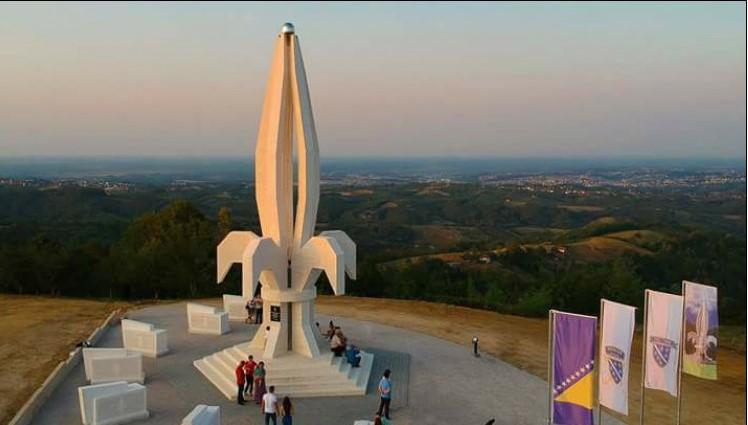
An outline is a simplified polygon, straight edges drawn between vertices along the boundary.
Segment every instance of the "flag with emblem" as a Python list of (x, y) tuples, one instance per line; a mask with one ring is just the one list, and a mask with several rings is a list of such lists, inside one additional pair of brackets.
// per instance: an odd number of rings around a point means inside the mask
[(622, 304), (603, 299), (601, 307), (601, 332), (599, 386), (599, 403), (606, 407), (624, 415), (628, 415), (628, 382), (631, 346), (635, 323), (635, 307)]
[(683, 296), (648, 290), (646, 307), (647, 309), (646, 337), (645, 388), (667, 391), (673, 396), (678, 397), (678, 368), (681, 333), (682, 329)]
[(594, 386), (594, 365), (596, 337), (597, 318), (593, 317), (561, 312), (552, 311), (553, 341), (552, 368), (552, 423), (560, 425), (593, 425)]
[(685, 323), (683, 347), (683, 372), (705, 379), (717, 380), (718, 313), (717, 306), (717, 288), (692, 282), (683, 281), (683, 292), (685, 307)]

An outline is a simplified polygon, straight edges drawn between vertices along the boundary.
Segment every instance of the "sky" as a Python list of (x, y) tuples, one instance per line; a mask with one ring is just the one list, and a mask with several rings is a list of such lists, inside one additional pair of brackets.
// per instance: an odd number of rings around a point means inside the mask
[(253, 154), (274, 39), (284, 21), (294, 22), (304, 57), (322, 156), (573, 157), (612, 157), (616, 156), (746, 158), (746, 3), (391, 3), (209, 3), (0, 3), (0, 156), (37, 155), (124, 155), (236, 156)]

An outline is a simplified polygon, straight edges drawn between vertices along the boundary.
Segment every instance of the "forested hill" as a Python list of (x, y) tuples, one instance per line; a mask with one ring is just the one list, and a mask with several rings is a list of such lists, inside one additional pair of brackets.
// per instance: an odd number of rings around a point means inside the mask
[[(640, 306), (644, 287), (678, 292), (683, 278), (716, 285), (720, 288), (721, 316), (728, 321), (745, 321), (746, 217), (744, 190), (640, 190), (530, 187), (432, 181), (423, 183), (325, 184), (320, 204), (318, 229), (344, 229), (359, 244), (359, 280), (348, 285), (350, 294), (442, 301), (525, 315), (540, 315), (552, 306), (583, 313), (596, 311), (601, 296)], [(95, 188), (66, 184), (39, 186), (0, 186), (0, 290), (5, 292), (128, 298), (194, 297), (239, 291), (239, 270), (234, 270), (224, 288), (215, 285), (215, 245), (229, 229), (248, 229), (259, 232), (252, 183), (191, 182)]]

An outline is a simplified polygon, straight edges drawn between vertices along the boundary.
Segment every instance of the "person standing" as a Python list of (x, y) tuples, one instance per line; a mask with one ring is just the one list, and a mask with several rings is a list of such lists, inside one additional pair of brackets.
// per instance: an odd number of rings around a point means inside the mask
[(236, 381), (238, 388), (237, 400), (238, 404), (243, 405), (245, 401), (243, 396), (245, 384), (245, 378), (246, 380), (244, 369), (245, 361), (241, 361), (237, 367), (235, 371), (236, 377)]
[(259, 294), (255, 300), (255, 324), (259, 324), (262, 323), (263, 319), (263, 302), (262, 298)]
[(253, 394), (254, 374), (255, 367), (256, 369), (257, 363), (253, 359), (253, 355), (249, 355), (247, 360), (244, 365), (244, 369), (246, 385), (245, 384), (244, 393), (245, 395), (249, 394), (250, 398)]
[(282, 418), (282, 425), (292, 425), (293, 421), (292, 419), (293, 413), (293, 407), (289, 397), (285, 396), (282, 401), (280, 408), (280, 414)]
[(261, 408), (264, 414), (265, 420), (265, 425), (269, 425), (269, 422), (272, 420), (273, 425), (277, 425), (277, 398), (274, 392), (275, 387), (271, 385), (269, 388), (269, 392), (263, 395), (262, 399)]
[(249, 300), (248, 300), (245, 307), (247, 310), (248, 315), (246, 321), (245, 319), (245, 323), (251, 323), (254, 321), (255, 307), (255, 299), (253, 298)]
[(379, 407), (377, 411), (377, 415), (383, 415), (388, 420), (390, 420), (389, 413), (389, 409), (391, 400), (392, 384), (390, 378), (391, 372), (388, 368), (384, 372), (377, 389), (378, 393), (380, 396), (380, 402)]
[(260, 361), (256, 367), (254, 371), (254, 399), (257, 404), (260, 404), (266, 391), (265, 379), (266, 375), (265, 365), (263, 361)]

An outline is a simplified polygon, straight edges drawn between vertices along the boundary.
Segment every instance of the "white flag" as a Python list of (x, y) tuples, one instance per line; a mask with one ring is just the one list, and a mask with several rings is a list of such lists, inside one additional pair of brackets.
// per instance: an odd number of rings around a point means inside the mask
[(630, 306), (609, 301), (603, 299), (602, 313), (602, 328), (600, 354), (599, 385), (599, 403), (611, 409), (624, 415), (628, 415), (628, 383), (631, 347), (635, 323), (635, 308)]
[(683, 296), (647, 290), (649, 294), (647, 309), (647, 335), (645, 388), (664, 390), (677, 397), (678, 393), (678, 366), (682, 325)]

